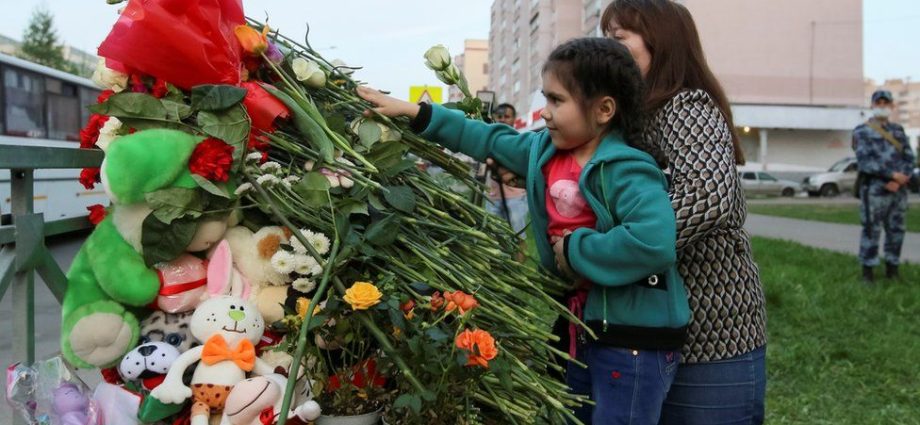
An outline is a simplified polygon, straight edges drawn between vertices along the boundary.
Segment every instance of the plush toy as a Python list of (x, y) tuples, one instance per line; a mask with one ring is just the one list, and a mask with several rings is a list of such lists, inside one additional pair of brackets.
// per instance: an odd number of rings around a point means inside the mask
[(272, 257), (277, 253), (281, 245), (289, 243), (289, 234), (285, 229), (275, 226), (264, 227), (254, 233), (246, 227), (238, 226), (229, 229), (225, 235), (231, 249), (236, 267), (248, 280), (252, 286), (252, 301), (257, 307), (266, 323), (273, 323), (285, 317), (283, 305), (287, 299), (290, 277), (278, 272), (271, 262)]
[(90, 399), (74, 384), (69, 382), (65, 382), (53, 390), (52, 410), (57, 418), (57, 424), (64, 425), (95, 425), (94, 415), (91, 409)]
[[(140, 330), (137, 317), (125, 307), (144, 307), (154, 301), (160, 289), (160, 281), (155, 270), (148, 267), (144, 255), (142, 232), (146, 218), (154, 211), (145, 198), (149, 194), (166, 189), (197, 189), (198, 185), (189, 171), (188, 162), (201, 138), (174, 130), (147, 130), (117, 138), (109, 145), (100, 172), (103, 185), (112, 203), (111, 211), (88, 238), (74, 259), (68, 275), (68, 288), (62, 304), (62, 323), (61, 350), (66, 359), (76, 367), (105, 367), (115, 364), (137, 343)], [(226, 216), (219, 219), (195, 221), (189, 229), (194, 235), (186, 247), (189, 252), (205, 251), (220, 240), (227, 225)], [(148, 237), (163, 237), (159, 234)]]
[(120, 363), (119, 372), (124, 381), (139, 381), (142, 388), (149, 391), (153, 389), (161, 383), (173, 362), (179, 357), (180, 353), (174, 346), (164, 342), (150, 342), (141, 345), (126, 354)]
[(141, 343), (158, 342), (164, 342), (173, 346), (181, 353), (186, 351), (196, 344), (194, 339), (190, 333), (189, 326), (193, 312), (188, 312), (173, 314), (160, 311), (155, 311), (141, 322), (141, 335), (140, 339)]
[[(227, 398), (221, 424), (236, 425), (263, 425), (276, 423), (281, 411), (284, 392), (288, 379), (279, 374), (271, 374), (263, 376), (249, 378), (237, 384)], [(321, 408), (317, 402), (313, 400), (311, 388), (313, 381), (305, 380), (304, 387), (294, 395), (287, 417), (289, 419), (296, 418), (306, 422), (316, 420), (321, 414)]]
[(155, 307), (169, 313), (177, 313), (191, 311), (205, 298), (207, 265), (205, 261), (188, 254), (184, 254), (174, 260), (169, 262), (160, 263), (155, 266), (161, 285), (158, 296), (155, 303)]

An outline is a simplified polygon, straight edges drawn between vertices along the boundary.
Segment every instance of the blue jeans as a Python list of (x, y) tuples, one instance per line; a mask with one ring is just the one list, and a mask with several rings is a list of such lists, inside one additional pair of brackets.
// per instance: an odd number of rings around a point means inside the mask
[(494, 201), (487, 199), (486, 206), (486, 210), (492, 214), (498, 216), (504, 220), (510, 218), (510, 223), (511, 227), (522, 239), (526, 239), (526, 233), (521, 231), (527, 226), (529, 209), (526, 195), (513, 198), (507, 198), (506, 202), (508, 209), (508, 215), (506, 216), (504, 207), (500, 198)]
[(591, 343), (579, 347), (578, 359), (588, 364), (587, 370), (570, 363), (567, 372), (567, 383), (573, 393), (589, 395), (595, 406), (585, 405), (575, 411), (575, 416), (585, 424), (604, 425), (612, 424), (635, 425), (653, 425), (658, 423), (663, 402), (678, 369), (680, 356), (679, 351), (644, 351), (612, 347)]
[(682, 364), (664, 403), (660, 424), (665, 425), (758, 425), (764, 423), (764, 403), (766, 382), (765, 361), (765, 346), (749, 353), (729, 359), (695, 364)]

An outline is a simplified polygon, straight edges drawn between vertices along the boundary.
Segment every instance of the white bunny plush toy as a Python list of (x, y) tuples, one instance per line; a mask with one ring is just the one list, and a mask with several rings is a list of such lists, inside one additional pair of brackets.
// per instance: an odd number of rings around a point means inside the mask
[[(271, 367), (256, 356), (254, 346), (260, 339), (264, 330), (264, 322), (256, 307), (242, 297), (242, 293), (247, 291), (235, 275), (230, 254), (226, 242), (222, 242), (211, 257), (208, 269), (208, 281), (209, 293), (217, 294), (198, 305), (192, 316), (190, 327), (191, 334), (203, 344), (181, 354), (172, 364), (163, 383), (152, 391), (151, 395), (162, 402), (178, 404), (192, 397), (194, 402), (191, 414), (191, 425), (208, 425), (211, 414), (222, 410), (227, 397), (234, 385), (245, 379), (249, 371), (261, 376), (273, 372)], [(191, 389), (183, 384), (182, 378), (187, 368), (199, 361), (191, 382)], [(214, 291), (215, 288), (229, 288), (230, 295), (224, 295), (224, 290)]]

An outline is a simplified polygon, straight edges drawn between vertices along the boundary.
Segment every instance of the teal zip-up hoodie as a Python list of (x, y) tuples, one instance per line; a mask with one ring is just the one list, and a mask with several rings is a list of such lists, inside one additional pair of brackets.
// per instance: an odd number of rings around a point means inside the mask
[[(683, 345), (690, 314), (683, 282), (676, 269), (676, 227), (674, 214), (667, 192), (667, 181), (652, 156), (628, 145), (618, 132), (613, 132), (603, 139), (592, 158), (583, 167), (579, 183), (580, 191), (597, 217), (596, 229), (580, 228), (565, 238), (565, 254), (573, 271), (593, 283), (584, 312), (584, 321), (598, 336), (599, 342), (617, 347), (664, 350), (677, 349)], [(546, 179), (541, 169), (555, 154), (556, 150), (547, 131), (519, 133), (505, 124), (489, 124), (465, 118), (461, 113), (436, 105), (423, 105), (412, 126), (423, 137), (481, 161), (490, 157), (516, 174), (525, 176), (532, 225), (542, 266), (558, 274), (552, 249), (547, 236)]]

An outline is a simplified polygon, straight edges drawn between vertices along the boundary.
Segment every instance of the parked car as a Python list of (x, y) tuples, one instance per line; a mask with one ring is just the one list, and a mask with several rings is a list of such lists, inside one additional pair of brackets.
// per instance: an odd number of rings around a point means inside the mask
[(852, 193), (855, 185), (858, 172), (856, 157), (847, 157), (832, 165), (827, 172), (816, 174), (805, 178), (802, 184), (803, 188), (808, 192), (809, 196), (815, 196), (834, 197), (843, 192)]
[(754, 172), (744, 171), (739, 173), (742, 187), (747, 195), (763, 195), (791, 197), (802, 190), (800, 184), (792, 181), (778, 179), (765, 172)]

